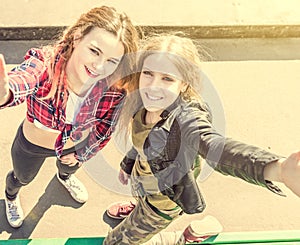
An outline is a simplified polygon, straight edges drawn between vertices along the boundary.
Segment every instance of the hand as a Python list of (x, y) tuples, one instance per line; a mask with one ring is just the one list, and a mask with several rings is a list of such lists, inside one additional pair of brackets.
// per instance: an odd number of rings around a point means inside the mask
[(294, 193), (298, 196), (300, 197), (300, 150), (299, 152), (293, 153), (281, 163), (281, 179), (284, 184)]
[(128, 184), (128, 180), (130, 177), (131, 176), (124, 171), (125, 170), (120, 169), (119, 174), (119, 180), (123, 185), (127, 185)]
[(63, 164), (67, 165), (71, 167), (75, 166), (78, 162), (79, 164), (78, 165), (78, 167), (82, 167), (80, 166), (84, 163), (80, 162), (79, 163), (78, 161), (75, 157), (75, 153), (71, 153), (66, 155), (65, 155), (60, 158), (60, 159), (62, 163)]
[(8, 78), (6, 68), (6, 64), (4, 58), (4, 57), (1, 53), (0, 55), (0, 105), (5, 104), (8, 100), (10, 95), (8, 85)]

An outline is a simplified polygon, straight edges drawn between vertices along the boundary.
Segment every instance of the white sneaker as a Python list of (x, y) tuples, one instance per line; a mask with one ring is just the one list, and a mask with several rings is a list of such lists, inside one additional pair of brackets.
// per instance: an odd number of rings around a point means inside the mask
[(10, 200), (5, 197), (6, 214), (7, 220), (11, 227), (16, 228), (20, 227), (22, 224), (24, 219), (24, 215), (20, 202), (19, 196), (17, 196), (15, 200)]
[(56, 174), (57, 178), (62, 185), (66, 188), (71, 195), (74, 200), (80, 203), (85, 203), (88, 199), (88, 193), (84, 185), (77, 179), (75, 175), (71, 174), (68, 179), (64, 180), (60, 178), (58, 173)]
[(187, 243), (194, 243), (196, 242), (200, 243), (205, 240), (212, 236), (216, 235), (222, 232), (223, 228), (219, 221), (215, 218), (215, 217), (208, 215), (203, 218), (204, 219), (198, 220), (193, 220), (190, 224), (185, 230), (183, 234)]

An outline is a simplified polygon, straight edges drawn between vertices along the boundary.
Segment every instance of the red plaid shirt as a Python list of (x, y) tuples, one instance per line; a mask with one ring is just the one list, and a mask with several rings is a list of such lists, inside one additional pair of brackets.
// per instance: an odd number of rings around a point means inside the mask
[(117, 89), (114, 87), (108, 87), (105, 79), (98, 81), (84, 101), (76, 118), (75, 122), (71, 125), (65, 123), (66, 117), (65, 111), (66, 109), (66, 102), (63, 98), (68, 98), (68, 91), (65, 85), (53, 98), (42, 99), (49, 93), (51, 86), (42, 51), (38, 49), (30, 49), (25, 57), (25, 61), (8, 73), (9, 79), (9, 87), (13, 95), (9, 102), (1, 108), (19, 105), (26, 100), (27, 102), (27, 119), (32, 122), (36, 119), (47, 127), (58, 130), (61, 132), (56, 141), (55, 146), (57, 157), (61, 156), (64, 144), (70, 138), (75, 142), (79, 140), (82, 136), (82, 130), (91, 129), (87, 143), (84, 147), (76, 150), (75, 156), (78, 161), (84, 162), (92, 157), (107, 144), (115, 127), (126, 93), (125, 89)]

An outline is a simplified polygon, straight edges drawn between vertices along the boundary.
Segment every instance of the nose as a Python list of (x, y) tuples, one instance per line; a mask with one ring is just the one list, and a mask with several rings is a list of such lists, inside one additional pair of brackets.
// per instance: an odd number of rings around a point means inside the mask
[(103, 74), (104, 72), (104, 59), (99, 58), (99, 59), (94, 61), (92, 64), (92, 67), (96, 70), (94, 71), (100, 74)]
[(160, 77), (156, 75), (155, 74), (152, 78), (151, 83), (150, 82), (149, 87), (151, 87), (153, 89), (158, 89), (160, 86)]
[(99, 65), (94, 64), (96, 65), (93, 64), (93, 68), (94, 68), (96, 73), (100, 74), (100, 75), (105, 73), (105, 69), (103, 64), (97, 64)]

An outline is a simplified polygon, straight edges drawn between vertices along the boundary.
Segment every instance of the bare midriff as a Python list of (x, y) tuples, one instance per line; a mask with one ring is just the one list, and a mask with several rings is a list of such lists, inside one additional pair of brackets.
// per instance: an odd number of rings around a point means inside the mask
[[(43, 129), (41, 129), (37, 127), (26, 118), (25, 119), (23, 125), (23, 133), (26, 139), (33, 144), (46, 148), (50, 149), (54, 149), (54, 146), (57, 138), (59, 134), (58, 132), (50, 132)], [(70, 148), (79, 143), (88, 137), (89, 133), (89, 129), (88, 129), (84, 131), (82, 131), (82, 138), (78, 141), (75, 143), (70, 139), (69, 138), (64, 146), (64, 150)]]

